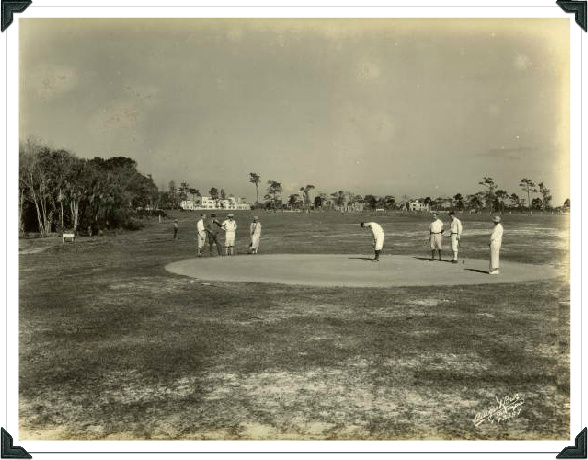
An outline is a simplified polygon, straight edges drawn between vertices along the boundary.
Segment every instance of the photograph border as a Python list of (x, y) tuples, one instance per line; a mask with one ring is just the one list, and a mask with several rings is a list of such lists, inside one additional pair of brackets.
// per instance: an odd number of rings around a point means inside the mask
[[(6, 214), (5, 236), (6, 240), (5, 252), (5, 262), (3, 281), (6, 294), (5, 326), (6, 332), (6, 337), (4, 345), (5, 349), (5, 371), (6, 375), (4, 388), (5, 396), (5, 427), (9, 427), (9, 412), (10, 408), (9, 399), (9, 380), (15, 377), (14, 369), (9, 366), (9, 340), (10, 336), (16, 334), (18, 337), (18, 328), (14, 329), (14, 324), (9, 316), (9, 305), (11, 305), (11, 301), (9, 297), (9, 281), (7, 277), (10, 272), (10, 262), (9, 253), (14, 252), (15, 248), (10, 245), (15, 232), (10, 226), (13, 221), (10, 215)], [(5, 45), (6, 55), (3, 63), (5, 66), (5, 97), (6, 104), (4, 129), (6, 129), (5, 136), (6, 148), (5, 153), (6, 157), (4, 174), (6, 178), (6, 201), (5, 199), (7, 214), (9, 209), (14, 207), (9, 201), (11, 188), (14, 184), (14, 180), (9, 178), (8, 174), (9, 170), (9, 138), (14, 136), (13, 132), (19, 132), (13, 130), (14, 125), (18, 126), (18, 121), (9, 116), (9, 96), (12, 92), (12, 87), (9, 88), (10, 79), (8, 74), (15, 69), (9, 69), (9, 42), (8, 33), (5, 34)], [(18, 20), (23, 17), (27, 17), (27, 13), (34, 11), (34, 8), (100, 8), (104, 9), (119, 8), (207, 8), (207, 6), (188, 5), (150, 6), (145, 6), (135, 5), (131, 6), (119, 5), (73, 5), (69, 6), (47, 5), (35, 6), (42, 2), (37, 0), (23, 13), (14, 16), (14, 23), (18, 23)], [(136, 452), (139, 453), (183, 453), (250, 453), (285, 453), (289, 452), (296, 453), (343, 453), (339, 450), (329, 451), (316, 450), (304, 451), (285, 451), (281, 450), (271, 451), (266, 450), (258, 451), (246, 451), (238, 452), (230, 450), (222, 452), (214, 450), (214, 451), (199, 450), (193, 451), (147, 451), (141, 450)], [(545, 5), (536, 6), (526, 5), (521, 6), (520, 5), (494, 5), (490, 6), (480, 5), (456, 6), (458, 5), (436, 5), (435, 8), (548, 8), (559, 7), (554, 4), (553, 6)], [(580, 380), (579, 394), (580, 400), (580, 424), (583, 425), (583, 396), (582, 392), (583, 382), (583, 346), (581, 330), (579, 336), (580, 340), (580, 358), (579, 356), (580, 368), (579, 372)], [(368, 451), (359, 451), (353, 450), (349, 453), (361, 454), (370, 453), (418, 453), (429, 454), (434, 452), (413, 450), (405, 451), (386, 450)], [(583, 152), (582, 126), (583, 126), (583, 105), (580, 103), (580, 156), (579, 160), (581, 173), (582, 167), (582, 163), (581, 152)], [(584, 31), (579, 41), (580, 65), (580, 83), (582, 83), (583, 78), (583, 47)], [(47, 451), (28, 449), (32, 454), (56, 453), (93, 453), (90, 451), (85, 450), (77, 452), (69, 451)], [(386, 5), (385, 8), (430, 8), (430, 6), (422, 5)], [(578, 358), (575, 356), (578, 350), (571, 350), (570, 360), (572, 371)], [(303, 6), (297, 7), (272, 5), (271, 8), (324, 8), (320, 6)], [(579, 286), (571, 286), (572, 291), (576, 290), (580, 297), (580, 307), (583, 303), (582, 296), (581, 281)], [(438, 453), (465, 453), (472, 454), (483, 453), (479, 451), (449, 451), (443, 450)], [(582, 184), (580, 179), (579, 184), (579, 196), (575, 196), (575, 202), (581, 203), (581, 199), (583, 196)], [(582, 205), (578, 206), (579, 211), (574, 211), (576, 217), (579, 212), (580, 226), (580, 236), (582, 233)], [(94, 453), (132, 453), (126, 450), (114, 451), (100, 451), (92, 452)], [(540, 451), (532, 450), (527, 453), (539, 453), (552, 454), (557, 452), (551, 450), (547, 451)], [(578, 89), (571, 86), (571, 99), (578, 95)], [(18, 29), (18, 25), (12, 24), (7, 32), (13, 32)], [(570, 423), (571, 433), (571, 440), (577, 437), (573, 427)], [(525, 453), (521, 451), (488, 451), (490, 452), (513, 453)], [(579, 275), (581, 280), (583, 279), (582, 266), (582, 259), (580, 256), (580, 271)], [(582, 308), (579, 308), (580, 318), (580, 329), (583, 324)], [(579, 27), (573, 22), (575, 18), (570, 17), (571, 25), (571, 29)], [(583, 100), (582, 84), (580, 84), (579, 93), (581, 103)], [(572, 117), (571, 127), (572, 131), (571, 135), (574, 136), (574, 122)], [(220, 5), (214, 8), (235, 8), (228, 5), (224, 6)], [(580, 254), (583, 255), (583, 247), (580, 237), (579, 244), (581, 249)], [(380, 6), (366, 6), (360, 8), (383, 8)], [(217, 441), (223, 443), (233, 443), (242, 441)], [(245, 8), (255, 8), (258, 6), (248, 5), (244, 5)], [(328, 8), (338, 9), (340, 6), (329, 6)], [(21, 446), (26, 449), (28, 441), (23, 441), (25, 445)], [(356, 441), (362, 443), (370, 443), (373, 441)], [(572, 333), (572, 321), (570, 321), (570, 333)], [(501, 441), (486, 441), (489, 443), (496, 443)], [(103, 443), (109, 441), (94, 441), (97, 443)], [(134, 443), (144, 441), (123, 441)], [(570, 417), (572, 417), (572, 408), (570, 408)], [(11, 43), (16, 37), (11, 36)], [(447, 441), (451, 443), (464, 441)], [(571, 190), (573, 197), (576, 191)], [(311, 441), (314, 442), (322, 443), (325, 441)], [(578, 245), (578, 241), (570, 243)], [(416, 443), (421, 443), (424, 441), (413, 441)], [(561, 17), (566, 17), (563, 11)], [(543, 441), (528, 441), (531, 442), (545, 442)], [(18, 378), (18, 369), (15, 376)], [(262, 6), (265, 8), (270, 8), (270, 6)], [(572, 379), (573, 371), (569, 378)], [(573, 30), (570, 36), (574, 36)], [(264, 443), (268, 443), (268, 441), (260, 441)], [(478, 444), (482, 441), (474, 441)], [(572, 81), (575, 79), (572, 74)], [(171, 441), (164, 441), (163, 442), (168, 443)], [(211, 444), (207, 440), (207, 445)], [(520, 443), (522, 441), (512, 441)], [(561, 446), (565, 449), (565, 444)], [(38, 441), (32, 441), (33, 444)], [(153, 444), (154, 440), (149, 442)], [(115, 9), (112, 13), (116, 13)], [(14, 439), (18, 439), (17, 435)], [(275, 441), (279, 443), (282, 441)]]

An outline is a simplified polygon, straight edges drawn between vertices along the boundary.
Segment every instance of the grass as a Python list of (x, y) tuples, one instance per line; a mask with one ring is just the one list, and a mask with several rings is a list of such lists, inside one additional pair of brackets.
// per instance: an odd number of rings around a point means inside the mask
[[(20, 240), (20, 439), (569, 439), (569, 286), (566, 276), (547, 282), (447, 287), (323, 288), (257, 283), (216, 283), (209, 285), (164, 271), (166, 263), (195, 256), (195, 214), (180, 213), (180, 239), (173, 242), (171, 224), (148, 221), (144, 230), (63, 244), (58, 240)], [(359, 220), (378, 220), (387, 232), (385, 248), (395, 254), (426, 254), (427, 217), (402, 214), (363, 216), (334, 213), (296, 214), (261, 214), (263, 229), (260, 253), (371, 253), (370, 238), (358, 225)], [(515, 261), (557, 265), (566, 273), (568, 215), (506, 216), (503, 258)], [(464, 216), (463, 251), (468, 258), (487, 257), (487, 238), (492, 226), (487, 216)], [(475, 413), (491, 408), (499, 398), (519, 393), (526, 399), (518, 418), (474, 426)], [(237, 252), (246, 252), (250, 213), (238, 213)]]

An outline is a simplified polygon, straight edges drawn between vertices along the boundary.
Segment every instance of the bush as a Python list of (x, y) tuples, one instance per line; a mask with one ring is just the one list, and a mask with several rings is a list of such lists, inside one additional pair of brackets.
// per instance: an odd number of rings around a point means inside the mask
[(131, 230), (131, 231), (143, 229), (144, 225), (142, 222), (140, 222), (133, 218), (129, 218), (123, 222), (122, 227), (123, 228), (127, 230)]

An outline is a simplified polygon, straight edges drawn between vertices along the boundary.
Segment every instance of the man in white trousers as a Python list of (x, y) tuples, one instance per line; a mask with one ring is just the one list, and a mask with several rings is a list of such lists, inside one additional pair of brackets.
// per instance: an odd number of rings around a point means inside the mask
[(463, 226), (460, 220), (456, 217), (454, 212), (452, 210), (449, 214), (452, 219), (450, 226), (451, 238), (451, 244), (453, 255), (452, 263), (458, 263), (458, 255), (460, 242), (460, 238), (463, 230)]
[(369, 222), (367, 223), (361, 222), (360, 225), (363, 228), (368, 228), (371, 230), (373, 238), (374, 256), (373, 262), (378, 262), (380, 253), (383, 248), (384, 240), (384, 232), (382, 227), (378, 224), (374, 222)]
[(225, 255), (234, 255), (235, 237), (237, 225), (234, 219), (234, 214), (228, 214), (226, 220), (222, 223), (222, 227), (225, 232)]
[(490, 237), (490, 241), (489, 245), (490, 249), (490, 256), (489, 275), (499, 275), (499, 252), (501, 247), (503, 232), (503, 227), (501, 223), (501, 219), (498, 215), (493, 218), (494, 228)]
[(201, 213), (200, 219), (197, 223), (197, 257), (202, 257), (202, 249), (206, 241), (207, 234), (205, 229), (205, 225), (206, 215)]
[(429, 227), (429, 241), (431, 252), (431, 261), (435, 261), (435, 251), (438, 250), (438, 255), (440, 262), (442, 259), (442, 254), (441, 256), (442, 248), (443, 223), (438, 217), (438, 215), (435, 211), (432, 215), (432, 221)]

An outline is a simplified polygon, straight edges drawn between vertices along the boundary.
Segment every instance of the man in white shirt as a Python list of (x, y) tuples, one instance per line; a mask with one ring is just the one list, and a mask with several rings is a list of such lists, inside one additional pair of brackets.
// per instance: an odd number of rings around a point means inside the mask
[(453, 255), (452, 263), (458, 263), (458, 253), (460, 245), (460, 239), (463, 229), (461, 221), (456, 217), (454, 212), (452, 210), (449, 214), (452, 219), (450, 226), (451, 236), (451, 244)]
[(205, 229), (205, 225), (206, 215), (201, 213), (200, 219), (197, 223), (197, 257), (202, 257), (202, 249), (206, 241), (207, 234)]
[(253, 221), (250, 225), (250, 244), (249, 251), (253, 254), (257, 254), (258, 250), (261, 232), (261, 226), (258, 216), (254, 216)]
[(361, 222), (360, 225), (363, 228), (368, 228), (371, 230), (373, 238), (374, 256), (373, 261), (378, 262), (380, 253), (383, 248), (384, 240), (384, 232), (382, 227), (378, 224), (374, 222), (369, 222), (367, 223)]
[(442, 221), (438, 217), (438, 215), (435, 211), (432, 215), (433, 221), (429, 227), (429, 240), (431, 252), (431, 261), (435, 260), (435, 251), (438, 251), (439, 260), (442, 260), (441, 250), (442, 252), (442, 241), (443, 225)]
[(234, 214), (228, 214), (227, 219), (223, 222), (222, 227), (225, 232), (225, 255), (234, 255), (235, 237), (237, 226), (236, 222), (234, 220)]
[(490, 249), (490, 258), (489, 275), (499, 275), (499, 252), (501, 247), (503, 232), (503, 227), (501, 223), (501, 219), (498, 215), (493, 218), (494, 228), (490, 237), (490, 241), (489, 245)]

